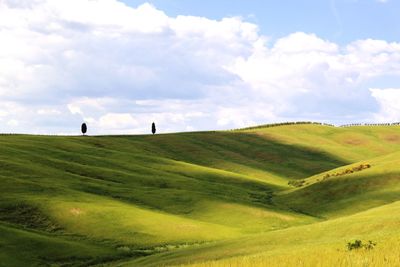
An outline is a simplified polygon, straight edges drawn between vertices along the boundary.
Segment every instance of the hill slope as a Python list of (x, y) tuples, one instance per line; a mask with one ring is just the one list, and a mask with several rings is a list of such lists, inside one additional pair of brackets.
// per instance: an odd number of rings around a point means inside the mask
[[(0, 231), (1, 261), (4, 266), (21, 266), (21, 261), (34, 264), (83, 265), (129, 259), (128, 264), (163, 264), (174, 258), (173, 263), (215, 259), (261, 252), (266, 248), (263, 244), (288, 236), (287, 242), (273, 248), (278, 252), (286, 246), (320, 238), (307, 236), (304, 232), (320, 229), (327, 231), (343, 226), (344, 231), (350, 231), (352, 218), (371, 208), (381, 208), (400, 199), (397, 187), (400, 140), (400, 127), (394, 126), (338, 128), (318, 125), (291, 125), (278, 127), (224, 132), (187, 133), (147, 136), (52, 137), (46, 136), (0, 135), (0, 179), (2, 187), (0, 198)], [(370, 164), (371, 168), (349, 174), (322, 179), (326, 174), (338, 172), (362, 164)], [(331, 238), (322, 241), (331, 245), (344, 242), (342, 233), (338, 233)], [(289, 186), (288, 181), (303, 181), (300, 187)], [(381, 225), (391, 219), (379, 215)], [(25, 253), (17, 258), (13, 257), (23, 248)], [(246, 249), (242, 250), (242, 244), (247, 244)], [(239, 254), (235, 246), (241, 247)], [(377, 233), (379, 229), (370, 228)]]

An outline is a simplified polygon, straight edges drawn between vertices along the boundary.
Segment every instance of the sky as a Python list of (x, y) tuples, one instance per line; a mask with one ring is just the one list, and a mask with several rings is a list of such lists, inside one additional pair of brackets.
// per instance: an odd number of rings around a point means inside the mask
[(139, 134), (151, 132), (151, 123), (155, 122), (159, 133), (185, 131), (233, 129), (260, 124), (288, 121), (316, 121), (337, 124), (372, 122), (400, 122), (400, 1), (394, 0), (306, 0), (302, 1), (230, 0), (155, 0), (151, 1), (127, 0), (0, 0), (0, 133), (65, 134), (79, 134), (81, 122), (87, 122), (89, 134)]

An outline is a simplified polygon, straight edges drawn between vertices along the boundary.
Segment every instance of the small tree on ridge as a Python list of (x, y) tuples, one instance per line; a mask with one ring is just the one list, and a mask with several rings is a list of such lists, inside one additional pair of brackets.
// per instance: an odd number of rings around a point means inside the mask
[(85, 135), (87, 131), (87, 127), (86, 123), (82, 123), (81, 127), (81, 131), (83, 135)]
[(154, 135), (156, 132), (156, 127), (154, 121), (152, 124), (152, 134)]

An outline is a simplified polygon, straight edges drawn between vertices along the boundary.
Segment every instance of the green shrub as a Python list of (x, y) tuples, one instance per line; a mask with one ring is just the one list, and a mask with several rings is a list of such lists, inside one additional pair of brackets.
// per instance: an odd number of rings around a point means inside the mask
[(376, 243), (370, 240), (369, 239), (368, 243), (364, 243), (360, 240), (355, 240), (352, 242), (348, 242), (347, 245), (347, 250), (350, 251), (352, 250), (364, 248), (366, 250), (372, 250), (376, 245)]
[(288, 182), (288, 186), (289, 185), (296, 187), (302, 187), (304, 185), (305, 181), (306, 180), (292, 180)]
[(352, 242), (348, 242), (347, 245), (347, 249), (350, 251), (355, 249), (359, 249), (362, 248), (362, 241), (360, 240), (356, 240)]
[(376, 243), (370, 240), (369, 240), (367, 244), (364, 244), (364, 249), (369, 250), (373, 249), (376, 245)]
[(334, 173), (328, 173), (323, 176), (323, 180), (325, 180), (331, 177), (343, 176), (344, 175), (351, 174), (355, 172), (361, 171), (372, 167), (371, 166), (370, 164), (361, 164), (361, 165), (354, 167), (353, 167), (350, 169), (346, 169), (340, 172)]

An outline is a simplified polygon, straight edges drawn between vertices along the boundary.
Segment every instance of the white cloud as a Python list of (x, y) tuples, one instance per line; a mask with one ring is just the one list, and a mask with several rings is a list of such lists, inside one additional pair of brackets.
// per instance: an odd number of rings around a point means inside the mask
[(13, 120), (9, 120), (7, 123), (8, 126), (10, 126), (14, 127), (19, 125), (19, 122), (17, 120), (11, 119)]
[(134, 115), (123, 113), (109, 113), (99, 118), (99, 126), (102, 128), (114, 130), (112, 129), (124, 129), (129, 128), (127, 129), (138, 126), (138, 121), (132, 116)]
[(380, 109), (378, 113), (374, 117), (375, 120), (381, 122), (400, 122), (400, 105), (399, 107), (400, 99), (400, 88), (393, 88), (381, 89), (373, 88), (375, 89), (370, 89), (372, 96), (376, 99), (379, 104)]
[(37, 114), (40, 115), (46, 116), (51, 115), (60, 115), (62, 114), (61, 111), (58, 110), (53, 108), (42, 108), (38, 110), (37, 109)]
[(170, 17), (150, 4), (132, 8), (116, 0), (42, 0), (28, 1), (2, 0), (0, 6), (0, 117), (5, 121), (17, 120), (19, 124), (12, 124), (1, 130), (44, 133), (75, 133), (83, 120), (88, 122), (90, 133), (148, 133), (151, 122), (155, 120), (159, 132), (169, 131), (232, 128), (274, 121), (301, 119), (339, 121), (343, 118), (362, 119), (376, 113), (376, 104), (385, 101), (369, 91), (368, 82), (387, 76), (400, 75), (400, 43), (377, 40), (359, 40), (343, 46), (321, 39), (317, 35), (298, 32), (274, 41), (260, 34), (257, 26), (238, 17), (215, 20), (192, 16)]
[(309, 52), (314, 53), (325, 53), (329, 54), (334, 53), (338, 53), (338, 45), (335, 44), (328, 41), (323, 40), (319, 38), (314, 34), (308, 34), (301, 32), (296, 32), (286, 37), (279, 39), (275, 44), (273, 48), (275, 53), (305, 53)]

